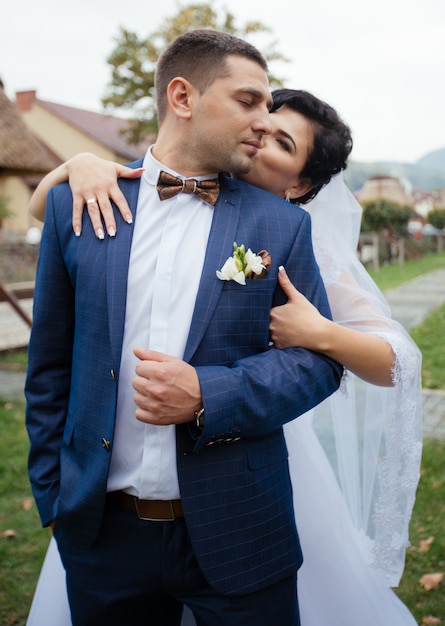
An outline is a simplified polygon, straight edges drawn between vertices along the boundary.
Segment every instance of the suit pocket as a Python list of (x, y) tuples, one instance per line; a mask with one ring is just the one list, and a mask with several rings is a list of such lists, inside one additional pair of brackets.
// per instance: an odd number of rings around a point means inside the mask
[(223, 292), (232, 292), (237, 293), (242, 296), (246, 292), (258, 293), (263, 292), (267, 293), (273, 292), (276, 285), (276, 281), (273, 281), (269, 278), (264, 278), (260, 279), (246, 279), (246, 283), (242, 285), (233, 280), (229, 281), (224, 281)]
[(258, 338), (260, 337), (263, 346), (267, 347), (269, 332), (270, 311), (272, 304), (274, 289), (274, 284), (267, 279), (245, 281), (247, 285), (240, 285), (232, 281), (224, 285), (212, 322), (219, 324), (217, 333), (229, 337), (233, 336), (237, 345), (243, 345), (247, 341), (252, 341), (257, 351)]

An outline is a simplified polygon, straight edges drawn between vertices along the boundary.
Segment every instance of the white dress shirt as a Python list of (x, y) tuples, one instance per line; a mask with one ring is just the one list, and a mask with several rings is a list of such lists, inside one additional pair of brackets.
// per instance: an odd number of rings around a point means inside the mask
[[(161, 201), (155, 187), (161, 169), (183, 178), (157, 161), (152, 155), (150, 147), (145, 157), (143, 166), (145, 170), (142, 176), (129, 263), (125, 326), (118, 390), (117, 416), (107, 491), (123, 490), (142, 499), (175, 499), (180, 497), (176, 461), (175, 425), (159, 426), (142, 423), (135, 418), (134, 390), (132, 385), (138, 360), (133, 353), (133, 347), (148, 348), (182, 358), (189, 332), (213, 215), (213, 208), (201, 200), (194, 194), (180, 193), (170, 199)], [(205, 176), (198, 179), (214, 178), (214, 176)]]

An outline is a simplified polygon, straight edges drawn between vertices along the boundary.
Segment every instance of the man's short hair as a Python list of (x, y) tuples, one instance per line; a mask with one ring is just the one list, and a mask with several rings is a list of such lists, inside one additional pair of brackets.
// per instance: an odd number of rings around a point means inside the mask
[(226, 58), (230, 55), (242, 56), (255, 62), (267, 72), (267, 62), (259, 51), (251, 44), (239, 38), (224, 32), (207, 29), (197, 29), (179, 36), (170, 43), (161, 55), (158, 61), (155, 78), (156, 97), (159, 123), (163, 121), (167, 111), (167, 87), (172, 79), (181, 76), (197, 87), (200, 93), (204, 93), (217, 77), (225, 76), (226, 70)]

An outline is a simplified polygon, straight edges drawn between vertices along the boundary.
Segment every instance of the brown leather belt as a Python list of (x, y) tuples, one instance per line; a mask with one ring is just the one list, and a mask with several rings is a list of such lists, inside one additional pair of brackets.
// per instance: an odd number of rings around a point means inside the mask
[(141, 520), (152, 521), (173, 521), (177, 518), (183, 518), (183, 512), (180, 500), (143, 500), (122, 491), (115, 491), (107, 493), (107, 503), (119, 507), (127, 509), (136, 513)]

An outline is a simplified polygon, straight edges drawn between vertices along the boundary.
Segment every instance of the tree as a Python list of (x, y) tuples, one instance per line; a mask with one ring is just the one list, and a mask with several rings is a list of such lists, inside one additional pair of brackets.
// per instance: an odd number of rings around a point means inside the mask
[(434, 227), (440, 230), (445, 229), (445, 208), (441, 208), (437, 207), (429, 211), (427, 217), (428, 222)]
[[(253, 34), (270, 32), (269, 28), (258, 21), (247, 22), (243, 27), (236, 27), (234, 16), (225, 10), (220, 18), (209, 2), (179, 6), (178, 15), (166, 19), (164, 25), (146, 38), (139, 38), (138, 35), (121, 27), (118, 35), (115, 39), (116, 45), (107, 60), (112, 69), (112, 76), (102, 103), (108, 110), (126, 110), (131, 112), (128, 128), (125, 132), (130, 143), (138, 143), (150, 134), (156, 132), (157, 126), (155, 107), (154, 78), (155, 67), (158, 57), (167, 44), (179, 35), (198, 28), (211, 28), (229, 33), (247, 39)], [(275, 50), (276, 42), (274, 41), (262, 50), (267, 62), (276, 61), (289, 62), (286, 58)], [(283, 79), (270, 74), (269, 79), (272, 86), (277, 87), (283, 85)]]
[(404, 238), (407, 232), (407, 227), (411, 213), (411, 208), (386, 199), (365, 200), (362, 204), (363, 211), (361, 228), (362, 232), (378, 232), (383, 235), (387, 248), (387, 259), (393, 263), (397, 257), (400, 264), (404, 263)]
[[(428, 212), (427, 217), (428, 222), (434, 227), (440, 231), (445, 230), (445, 208), (437, 207)], [(443, 236), (441, 232), (437, 236), (437, 252), (442, 252), (443, 248)]]
[(365, 232), (388, 230), (394, 234), (401, 235), (405, 235), (407, 231), (407, 227), (411, 213), (411, 208), (386, 199), (377, 199), (362, 202), (363, 213), (361, 230)]

